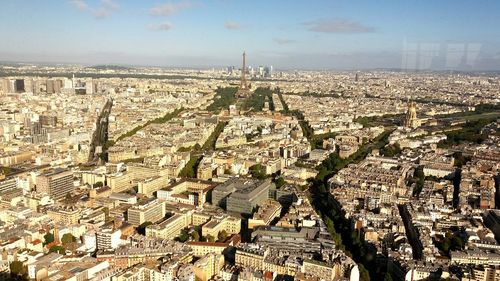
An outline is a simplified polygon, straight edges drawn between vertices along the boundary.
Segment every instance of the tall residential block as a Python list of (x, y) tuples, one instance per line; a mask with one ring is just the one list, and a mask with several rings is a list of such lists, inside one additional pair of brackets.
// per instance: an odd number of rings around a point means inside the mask
[(154, 223), (160, 220), (164, 217), (166, 213), (165, 202), (161, 202), (155, 198), (154, 200), (150, 200), (138, 205), (132, 207), (128, 209), (128, 222), (134, 226), (138, 226), (145, 222), (150, 222)]
[(56, 169), (49, 172), (37, 176), (36, 181), (36, 191), (40, 193), (44, 193), (48, 194), (51, 198), (56, 199), (60, 199), (64, 197), (69, 193), (70, 194), (74, 191), (73, 176), (73, 172), (69, 170), (61, 169)]

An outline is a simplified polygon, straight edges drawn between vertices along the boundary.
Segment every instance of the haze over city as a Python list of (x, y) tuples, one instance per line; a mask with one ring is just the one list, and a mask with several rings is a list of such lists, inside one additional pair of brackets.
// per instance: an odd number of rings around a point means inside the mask
[(148, 65), (172, 67), (211, 67), (237, 64), (241, 50), (246, 50), (253, 65), (268, 64), (281, 69), (358, 69), (391, 68), (430, 70), (500, 70), (500, 64), (500, 19), (497, 14), (500, 9), (499, 1), (322, 1), (238, 1), (224, 0), (202, 1), (189, 0), (173, 1), (129, 1), (109, 0), (33, 1), (4, 1), (0, 13), (1, 35), (0, 60), (16, 62), (78, 63), (91, 64)]

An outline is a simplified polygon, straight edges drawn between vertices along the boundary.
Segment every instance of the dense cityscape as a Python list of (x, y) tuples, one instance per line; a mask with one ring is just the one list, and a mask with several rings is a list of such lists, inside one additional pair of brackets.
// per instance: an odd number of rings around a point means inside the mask
[[(224, 280), (296, 279), (301, 280), (366, 280), (368, 272), (396, 279), (469, 277), (471, 265), (475, 277), (489, 273), (500, 261), (499, 247), (498, 189), (500, 157), (499, 142), (499, 77), (459, 74), (376, 72), (326, 72), (262, 73), (239, 69), (240, 81), (232, 79), (235, 69), (204, 71), (116, 69), (112, 67), (85, 68), (48, 68), (29, 65), (32, 76), (23, 76), (27, 66), (2, 68), (1, 154), (0, 209), (3, 269), (36, 280), (72, 280), (77, 277), (92, 280)], [(34, 74), (48, 70), (48, 78)]]
[[(481, 71), (395, 68), (389, 67), (334, 70), (291, 69), (253, 58), (251, 51), (238, 50), (242, 55), (232, 58), (236, 65), (205, 67), (171, 67), (110, 64), (0, 61), (0, 280), (143, 281), (266, 281), (281, 280), (328, 281), (455, 280), (500, 281), (500, 76), (498, 71)], [(81, 12), (103, 20), (121, 9), (116, 1), (99, 0), (100, 8), (93, 8), (89, 2), (80, 0), (67, 2)], [(370, 33), (378, 31), (346, 20), (332, 32), (332, 25), (321, 27), (305, 22), (311, 32), (336, 33)], [(166, 16), (204, 5), (181, 0), (150, 9), (151, 16)], [(234, 31), (251, 27), (227, 21), (224, 28)], [(176, 25), (166, 23), (148, 26), (150, 30), (169, 30)], [(421, 65), (429, 53), (416, 53)], [(276, 44), (285, 45), (296, 41), (281, 38)], [(469, 63), (473, 44), (468, 44), (466, 57)]]

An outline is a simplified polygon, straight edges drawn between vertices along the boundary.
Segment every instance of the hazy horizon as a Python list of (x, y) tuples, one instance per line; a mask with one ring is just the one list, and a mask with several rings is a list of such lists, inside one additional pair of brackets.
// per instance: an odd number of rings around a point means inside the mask
[(10, 27), (1, 30), (0, 61), (36, 63), (63, 63), (93, 65), (100, 64), (171, 67), (203, 68), (241, 64), (241, 53), (245, 50), (248, 55), (248, 64), (252, 66), (272, 65), (277, 69), (321, 69), (346, 70), (388, 68), (415, 70), (442, 70), (481, 71), (500, 70), (500, 20), (494, 12), (500, 10), (500, 3), (491, 1), (457, 1), (445, 0), (437, 2), (411, 1), (359, 1), (355, 3), (344, 1), (257, 1), (245, 2), (226, 0), (200, 1), (183, 0), (177, 1), (66, 0), (48, 1), (35, 1), (21, 0), (4, 3), (0, 15), (0, 24)]

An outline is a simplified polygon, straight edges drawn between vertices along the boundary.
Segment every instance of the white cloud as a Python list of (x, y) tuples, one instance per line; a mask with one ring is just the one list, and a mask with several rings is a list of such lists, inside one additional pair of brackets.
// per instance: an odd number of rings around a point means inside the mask
[(99, 5), (96, 7), (89, 6), (89, 4), (84, 0), (70, 0), (69, 3), (82, 12), (86, 12), (90, 14), (97, 19), (101, 19), (109, 17), (114, 12), (119, 9), (119, 5), (113, 0), (100, 0)]
[(104, 4), (103, 5), (111, 9), (115, 10), (119, 8), (119, 5), (112, 0), (102, 0), (100, 1)]
[(273, 38), (274, 39), (272, 40), (278, 44), (283, 45), (293, 43), (296, 41), (294, 40), (283, 38)]
[(370, 33), (376, 30), (372, 27), (366, 26), (354, 21), (345, 19), (338, 19), (328, 20), (322, 19), (324, 20), (319, 20), (311, 21), (303, 23), (306, 27), (307, 26), (309, 31), (327, 33), (342, 33), (346, 34), (359, 33)]
[(147, 27), (152, 30), (163, 31), (170, 30), (173, 26), (172, 24), (168, 22), (164, 22), (164, 23), (155, 24), (151, 24)]
[(174, 14), (180, 11), (192, 8), (194, 6), (191, 2), (185, 1), (181, 1), (183, 2), (176, 2), (178, 3), (170, 2), (156, 6), (150, 9), (149, 13), (153, 16), (169, 16)]
[(83, 0), (72, 0), (68, 2), (77, 8), (77, 9), (81, 11), (85, 11), (89, 8), (87, 3)]
[(224, 26), (226, 29), (233, 30), (237, 30), (242, 28), (240, 24), (236, 22), (232, 21), (229, 21), (225, 22)]

